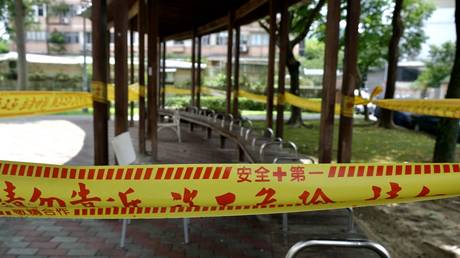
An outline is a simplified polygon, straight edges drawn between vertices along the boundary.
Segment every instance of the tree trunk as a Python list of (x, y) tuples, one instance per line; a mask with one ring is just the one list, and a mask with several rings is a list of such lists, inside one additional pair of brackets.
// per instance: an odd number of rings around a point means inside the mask
[[(401, 12), (403, 4), (403, 0), (395, 0), (395, 6), (393, 14), (392, 23), (392, 36), (389, 43), (388, 62), (388, 71), (386, 88), (385, 93), (385, 99), (392, 99), (394, 96), (396, 79), (397, 71), (397, 66), (399, 54), (399, 45), (400, 39), (403, 33), (403, 24), (401, 18)], [(394, 127), (393, 120), (393, 112), (386, 109), (382, 109), (382, 112), (379, 125), (384, 128), (390, 129)]]
[(17, 83), (17, 90), (23, 90), (27, 88), (27, 63), (26, 58), (25, 39), (24, 24), (25, 8), (22, 0), (15, 0), (15, 22), (16, 42), (16, 46), (18, 54), (17, 63), (17, 74), (18, 78)]
[[(288, 52), (287, 59), (287, 66), (290, 77), (290, 93), (298, 96), (300, 95), (299, 74), (300, 63), (299, 61), (295, 59), (295, 57), (293, 53), (293, 49), (290, 49), (286, 52)], [(300, 126), (303, 125), (301, 109), (295, 106), (291, 105), (291, 115), (287, 123), (287, 124), (296, 126)]]
[[(433, 158), (433, 162), (455, 162), (455, 151), (459, 128), (459, 124), (457, 119), (442, 118), (440, 122), (440, 128), (439, 133), (437, 137), (436, 142)], [(456, 47), (456, 51), (454, 65), (451, 72), (451, 76), (446, 95), (446, 98), (460, 98), (460, 43), (457, 39)], [(459, 37), (460, 33), (460, 6), (456, 6), (455, 16), (456, 20), (456, 28), (457, 38)]]

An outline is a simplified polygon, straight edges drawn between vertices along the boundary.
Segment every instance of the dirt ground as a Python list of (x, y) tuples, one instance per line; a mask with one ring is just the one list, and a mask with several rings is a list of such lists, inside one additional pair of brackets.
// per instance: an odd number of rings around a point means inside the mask
[(455, 258), (460, 257), (460, 197), (448, 199), (407, 204), (397, 204), (384, 206), (357, 208), (355, 210), (355, 215), (359, 224), (370, 238), (382, 244), (389, 250), (393, 257), (400, 258), (406, 257)]

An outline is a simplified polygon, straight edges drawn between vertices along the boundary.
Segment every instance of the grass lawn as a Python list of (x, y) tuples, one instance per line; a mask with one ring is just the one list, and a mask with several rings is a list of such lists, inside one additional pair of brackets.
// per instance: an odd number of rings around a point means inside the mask
[[(426, 134), (402, 128), (390, 130), (377, 127), (374, 122), (366, 122), (361, 119), (355, 119), (355, 124), (353, 130), (353, 139), (352, 162), (430, 162), (432, 158), (435, 141), (433, 137)], [(294, 128), (289, 126), (285, 126), (285, 139), (290, 140), (297, 144), (301, 153), (317, 157), (319, 141), (319, 120), (306, 121), (307, 128)], [(334, 126), (334, 134), (333, 157), (335, 161), (337, 156), (338, 126), (338, 120), (336, 120)], [(457, 148), (457, 159), (460, 159), (459, 145)], [(263, 122), (256, 122), (257, 126), (263, 127)]]

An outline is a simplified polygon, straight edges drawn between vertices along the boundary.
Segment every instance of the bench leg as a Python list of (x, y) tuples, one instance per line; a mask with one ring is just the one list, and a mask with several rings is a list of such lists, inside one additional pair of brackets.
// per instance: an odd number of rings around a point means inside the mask
[(225, 147), (225, 142), (226, 138), (224, 136), (220, 136), (220, 148), (224, 149)]
[(190, 132), (193, 132), (194, 128), (194, 124), (192, 123), (190, 123)]
[(243, 162), (244, 160), (244, 152), (242, 148), (240, 147), (238, 147), (238, 160), (239, 162)]
[(207, 139), (213, 138), (212, 137), (212, 129), (211, 128), (207, 128)]

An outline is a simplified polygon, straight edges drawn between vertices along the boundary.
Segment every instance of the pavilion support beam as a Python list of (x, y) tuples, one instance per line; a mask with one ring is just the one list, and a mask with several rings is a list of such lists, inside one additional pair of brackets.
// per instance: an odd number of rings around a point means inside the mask
[(201, 67), (202, 47), (202, 37), (200, 36), (198, 36), (197, 55), (197, 81), (196, 100), (196, 105), (199, 109), (201, 106), (201, 94), (202, 86), (201, 71), (202, 73)]
[(287, 56), (288, 42), (289, 40), (288, 35), (289, 31), (288, 24), (289, 19), (288, 4), (286, 1), (281, 1), (281, 17), (279, 37), (280, 37), (280, 54), (279, 58), (278, 85), (278, 95), (276, 129), (276, 137), (283, 137), (284, 125), (284, 104), (285, 82), (286, 68)]
[(137, 23), (139, 36), (138, 44), (139, 62), (138, 66), (139, 88), (139, 149), (140, 153), (145, 154), (146, 152), (146, 147), (145, 143), (146, 139), (146, 126), (145, 94), (145, 43), (146, 21), (146, 6), (145, 1), (139, 1), (139, 14)]
[(336, 78), (339, 43), (339, 33), (340, 11), (340, 1), (328, 1), (327, 6), (328, 10), (327, 14), (326, 33), (324, 68), (322, 98), (321, 108), (320, 131), (319, 156), (319, 163), (330, 163), (332, 159), (333, 130), (334, 122), (335, 101), (336, 87)]
[(93, 81), (100, 84), (102, 96), (102, 101), (97, 101), (96, 98), (93, 102), (93, 122), (94, 144), (94, 165), (109, 165), (108, 144), (108, 108), (107, 99), (108, 61), (106, 48), (109, 43), (106, 38), (107, 24), (107, 0), (92, 0), (92, 43), (93, 49), (92, 53), (93, 63), (92, 71), (93, 75)]
[[(193, 107), (197, 106), (196, 105), (195, 99), (196, 85), (196, 32), (195, 29), (193, 34), (192, 41), (192, 51), (191, 55), (192, 59), (191, 74), (191, 101), (190, 105)], [(192, 124), (191, 123), (191, 128), (193, 128)]]
[[(136, 20), (132, 19), (130, 23), (129, 39), (130, 41), (130, 84), (134, 84), (135, 82), (135, 77), (134, 58), (134, 29), (136, 24)], [(129, 126), (132, 127), (134, 126), (134, 101), (130, 101), (130, 121)]]
[(239, 64), (240, 58), (240, 26), (236, 26), (235, 31), (235, 56), (234, 71), (234, 75), (233, 96), (233, 114), (234, 118), (238, 118), (239, 116), (238, 96), (239, 86), (239, 70), (240, 62)]
[(115, 134), (116, 136), (125, 132), (128, 131), (128, 51), (127, 32), (129, 23), (127, 9), (128, 11), (128, 5), (127, 1), (121, 0), (114, 0), (116, 3), (116, 18), (114, 22), (115, 34), (115, 71), (114, 75), (115, 81)]
[[(110, 61), (111, 57), (111, 52), (110, 48), (111, 40), (111, 33), (109, 29), (105, 32), (106, 37), (106, 41), (107, 43), (105, 48), (107, 60), (107, 84), (113, 83), (111, 82), (113, 81), (111, 69), (112, 71), (112, 69)], [(110, 111), (111, 107), (111, 104), (110, 99), (107, 103), (108, 107), (107, 108), (107, 120), (109, 120), (111, 119), (111, 115)]]
[(226, 114), (230, 114), (231, 112), (231, 104), (232, 82), (232, 59), (233, 39), (234, 17), (234, 12), (230, 9), (228, 16), (228, 28), (227, 49), (227, 54), (226, 75)]
[(157, 103), (159, 79), (159, 58), (160, 54), (159, 27), (159, 14), (160, 0), (148, 0), (148, 18), (149, 16), (148, 25), (148, 99), (148, 110), (150, 134), (151, 146), (151, 154), (154, 161), (158, 160), (158, 144), (157, 129), (158, 107)]
[(166, 98), (166, 75), (167, 77), (166, 70), (166, 57), (167, 59), (166, 50), (166, 42), (165, 40), (161, 42), (162, 48), (162, 66), (161, 64), (162, 71), (161, 75), (162, 73), (161, 94), (161, 108), (165, 108)]
[(347, 0), (347, 24), (345, 34), (345, 51), (344, 64), (345, 62), (342, 87), (341, 112), (339, 130), (339, 141), (337, 161), (341, 163), (347, 163), (351, 162), (352, 144), (353, 118), (354, 89), (357, 87), (357, 77), (358, 73), (357, 69), (358, 43), (359, 38), (358, 29), (360, 17), (360, 1), (352, 0)]
[(269, 0), (269, 46), (268, 55), (267, 88), (267, 111), (266, 116), (267, 128), (273, 128), (273, 113), (274, 105), (273, 101), (274, 97), (274, 86), (275, 64), (276, 42), (276, 8), (275, 4), (276, 0)]

